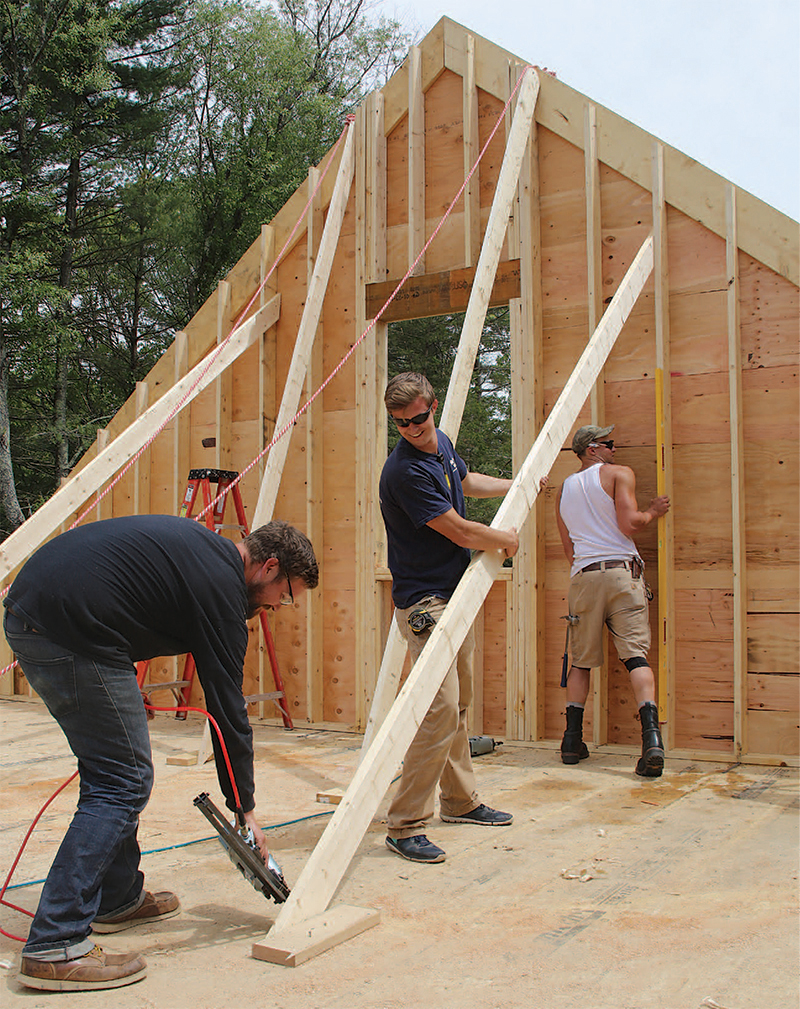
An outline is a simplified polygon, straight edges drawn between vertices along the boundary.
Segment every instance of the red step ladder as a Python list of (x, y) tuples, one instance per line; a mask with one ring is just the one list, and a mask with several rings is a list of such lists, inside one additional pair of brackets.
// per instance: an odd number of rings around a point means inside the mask
[[(179, 512), (180, 517), (191, 518), (199, 492), (202, 496), (205, 523), (210, 530), (219, 533), (225, 528), (238, 528), (243, 539), (249, 532), (238, 483), (238, 472), (213, 469), (194, 469), (189, 472), (187, 486)], [(182, 679), (175, 682), (144, 685), (149, 665), (149, 660), (137, 662), (137, 681), (140, 688), (147, 696), (157, 690), (170, 689), (179, 707), (188, 705), (196, 669), (193, 657), (190, 652), (186, 657)], [(285, 729), (292, 730), (293, 724), (285, 700), (285, 690), (266, 613), (263, 609), (259, 614), (276, 690), (268, 694), (258, 695), (254, 699), (270, 699), (274, 701), (281, 715)], [(224, 525), (225, 510), (229, 494), (233, 499), (237, 520), (235, 525)], [(177, 711), (176, 718), (186, 719), (186, 711)], [(211, 482), (216, 483), (216, 492), (212, 493)], [(213, 509), (208, 507), (215, 501)]]

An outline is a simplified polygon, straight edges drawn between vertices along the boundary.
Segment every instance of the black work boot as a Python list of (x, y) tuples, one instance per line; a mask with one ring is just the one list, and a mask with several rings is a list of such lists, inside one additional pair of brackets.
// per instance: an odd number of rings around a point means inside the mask
[(582, 738), (582, 726), (584, 709), (575, 705), (569, 704), (566, 708), (566, 729), (562, 739), (561, 750), (561, 759), (564, 764), (576, 764), (590, 755), (588, 749)]
[(662, 737), (659, 727), (658, 710), (657, 706), (651, 702), (647, 702), (639, 709), (642, 731), (642, 754), (638, 761), (635, 769), (637, 775), (651, 777), (661, 776), (664, 762), (664, 753)]

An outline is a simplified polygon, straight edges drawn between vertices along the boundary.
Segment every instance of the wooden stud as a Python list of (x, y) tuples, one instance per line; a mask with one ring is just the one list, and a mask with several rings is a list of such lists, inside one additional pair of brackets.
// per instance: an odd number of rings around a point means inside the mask
[[(330, 205), (311, 282), (308, 287), (305, 304), (284, 389), (276, 426), (278, 433), (290, 425), (298, 410), (300, 396), (328, 282), (354, 172), (354, 133), (352, 126), (348, 131), (333, 196)], [(269, 454), (252, 523), (255, 528), (271, 520), (273, 514), (290, 439), (289, 432), (273, 446)]]
[(367, 156), (366, 199), (367, 255), (368, 273), (367, 280), (373, 282), (384, 280), (386, 275), (386, 231), (387, 209), (386, 173), (387, 159), (385, 127), (385, 108), (383, 92), (377, 91), (370, 96), (366, 109), (367, 120), (366, 127)]
[[(355, 610), (367, 618), (359, 621), (355, 631), (355, 649), (356, 657), (354, 673), (355, 725), (359, 730), (365, 726), (375, 667), (373, 663), (373, 648), (377, 627), (375, 616), (375, 567), (374, 540), (372, 536), (376, 477), (371, 464), (373, 459), (371, 429), (376, 419), (374, 343), (368, 338), (357, 347), (355, 392), (356, 412), (356, 447), (355, 470), (356, 510), (356, 550), (355, 555), (356, 587)], [(368, 251), (367, 224), (367, 176), (368, 168), (367, 145), (368, 113), (363, 103), (356, 113), (356, 161), (359, 167), (355, 182), (355, 330), (358, 337), (366, 330), (365, 285), (371, 271), (367, 261)]]
[[(306, 481), (306, 533), (319, 552), (324, 541), (323, 507), (324, 503), (324, 469), (325, 433), (323, 401), (319, 395), (307, 411), (305, 429)], [(322, 721), (323, 717), (324, 595), (324, 565), (320, 565), (317, 591), (306, 595), (306, 710), (308, 720), (313, 723)], [(322, 233), (322, 210), (317, 193), (307, 214), (307, 239), (306, 246), (307, 286), (310, 291)], [(313, 340), (305, 383), (305, 395), (307, 402), (320, 387), (324, 379), (323, 354), (323, 327), (320, 321)], [(319, 170), (313, 167), (308, 174), (307, 186), (309, 200), (319, 181)]]
[[(534, 513), (520, 532), (520, 547), (512, 563), (511, 583), (506, 585), (505, 602), (505, 735), (513, 739), (527, 739), (532, 715), (528, 708), (529, 703), (535, 703), (536, 679), (536, 637), (530, 634), (530, 620), (535, 608), (533, 568), (536, 564), (537, 520)], [(533, 309), (530, 279), (527, 275), (523, 297), (509, 302), (511, 377), (511, 464), (516, 469), (529, 452), (536, 436), (536, 418), (529, 396), (529, 384), (535, 381)], [(532, 258), (531, 209), (530, 193), (532, 128), (522, 161), (519, 181), (507, 233), (508, 255), (520, 255), (521, 275), (528, 272)], [(509, 65), (508, 92), (517, 84), (518, 67)], [(506, 130), (510, 126), (506, 112)]]
[[(589, 334), (594, 331), (603, 313), (602, 236), (600, 181), (597, 141), (596, 106), (587, 102), (584, 112), (584, 156), (586, 199), (586, 242)], [(592, 423), (603, 426), (605, 422), (605, 406), (603, 394), (604, 379), (602, 372), (596, 386), (592, 391), (591, 402)]]
[[(384, 281), (387, 273), (387, 225), (388, 199), (386, 179), (387, 154), (385, 128), (385, 106), (383, 92), (375, 92), (372, 97), (369, 128), (367, 134), (369, 157), (369, 173), (367, 177), (367, 221), (368, 265), (372, 282)], [(376, 484), (386, 455), (387, 437), (387, 418), (382, 406), (384, 393), (388, 379), (388, 320), (382, 319), (374, 327), (376, 410), (373, 451), (373, 462)], [(386, 552), (385, 533), (376, 498), (375, 527), (372, 534), (375, 540), (375, 556), (379, 565), (384, 564)], [(365, 315), (370, 318), (368, 308)]]
[[(544, 342), (542, 274), (542, 251), (538, 127), (535, 118), (532, 123), (530, 144), (530, 178), (527, 198), (528, 208), (523, 218), (529, 218), (529, 237), (523, 233), (523, 261), (527, 288), (523, 301), (527, 311), (522, 324), (530, 327), (532, 334), (531, 363), (533, 375), (528, 394), (531, 413), (535, 422), (534, 432), (538, 436), (545, 419)], [(547, 677), (545, 616), (546, 612), (546, 538), (545, 497), (539, 495), (529, 518), (535, 525), (533, 563), (531, 575), (534, 585), (532, 601), (533, 622), (535, 630), (534, 666), (529, 682), (530, 697), (526, 710), (526, 737), (533, 740), (540, 739), (545, 735), (545, 704)]]
[[(229, 368), (220, 374), (215, 381), (215, 468), (229, 470), (232, 464), (232, 422), (233, 400), (233, 371)], [(217, 314), (217, 344), (221, 345), (229, 334), (232, 321), (231, 314), (231, 284), (224, 280), (218, 283)]]
[[(653, 146), (653, 204), (656, 343), (656, 402), (657, 494), (673, 496), (673, 447), (669, 311), (669, 279), (667, 213), (665, 194), (663, 145), (655, 142)], [(671, 744), (675, 710), (675, 623), (674, 600), (674, 513), (670, 511), (658, 520), (658, 576), (657, 665), (658, 703), (665, 744), (668, 750)]]
[[(596, 106), (587, 102), (584, 109), (583, 143), (586, 214), (586, 243), (588, 332), (593, 333), (603, 313), (602, 232), (600, 177), (597, 147)], [(595, 671), (592, 678), (593, 734), (592, 738), (595, 745), (608, 743), (608, 655), (607, 640), (604, 635), (604, 661)], [(604, 374), (602, 370), (591, 394), (591, 422), (600, 426), (605, 425)]]
[[(475, 77), (475, 38), (468, 34), (466, 38), (466, 59), (465, 72), (462, 79), (463, 99), (463, 157), (465, 179), (476, 163), (479, 152), (478, 98)], [(464, 244), (465, 248), (464, 263), (469, 267), (476, 264), (480, 249), (480, 167), (478, 167), (467, 184), (464, 194)]]
[(4, 669), (7, 671), (2, 675), (0, 675), (0, 697), (5, 696), (12, 696), (16, 693), (15, 686), (15, 674), (17, 667), (9, 668), (15, 661), (15, 657), (5, 638), (5, 635), (0, 635), (0, 669)]
[[(173, 428), (172, 507), (172, 514), (178, 515), (182, 501), (183, 492), (186, 485), (189, 469), (190, 448), (189, 441), (190, 436), (189, 411), (180, 410), (171, 423)], [(186, 375), (188, 370), (188, 340), (185, 331), (177, 331), (173, 344), (173, 358), (174, 362), (173, 385), (177, 385)]]
[[(150, 481), (150, 451), (149, 449), (136, 459), (133, 470), (133, 515), (148, 514), (150, 510), (150, 497), (149, 493)], [(149, 387), (147, 382), (137, 382), (135, 389), (137, 418), (147, 410), (149, 395)]]
[[(95, 520), (100, 521), (106, 516), (110, 517), (111, 513), (110, 502), (106, 501), (109, 495), (106, 495), (103, 499), (98, 498), (96, 509)], [(99, 428), (97, 431), (95, 451), (95, 455), (99, 455), (107, 446), (109, 439), (109, 433), (107, 428)]]
[[(544, 420), (542, 377), (543, 373), (540, 240), (538, 192), (538, 154), (535, 119), (522, 163), (514, 212), (515, 229), (509, 231), (509, 252), (518, 251), (521, 267), (521, 298), (510, 302), (511, 348), (512, 454), (515, 471), (527, 454)], [(520, 546), (512, 565), (512, 579), (508, 591), (510, 617), (507, 624), (509, 649), (506, 678), (507, 702), (507, 735), (517, 739), (536, 739), (543, 732), (544, 692), (544, 617), (541, 573), (543, 569), (543, 499), (539, 498), (520, 534)], [(510, 72), (517, 74), (521, 69), (513, 65)], [(511, 245), (513, 233), (517, 248)]]
[[(360, 347), (357, 362), (359, 379), (356, 384), (357, 433), (363, 440), (357, 443), (356, 477), (358, 517), (357, 546), (365, 562), (361, 584), (362, 595), (356, 602), (357, 611), (365, 616), (357, 629), (356, 667), (364, 672), (360, 689), (357, 694), (357, 724), (360, 729), (366, 726), (382, 652), (381, 624), (382, 588), (376, 578), (378, 562), (385, 554), (385, 534), (379, 506), (378, 489), (380, 474), (385, 457), (386, 435), (385, 411), (380, 408), (387, 378), (388, 326), (381, 320)], [(386, 146), (383, 102), (373, 95), (365, 106), (364, 137), (365, 160), (364, 243), (365, 259), (359, 263), (363, 287), (357, 284), (358, 330), (366, 328), (368, 312), (363, 294), (367, 282), (382, 280), (386, 277), (386, 253), (387, 237)], [(358, 414), (358, 405), (363, 405), (363, 421)]]
[[(276, 376), (277, 338), (273, 327), (265, 333), (259, 344), (257, 410), (259, 421), (257, 439), (258, 450), (260, 455), (272, 439), (277, 409)], [(262, 307), (277, 291), (277, 270), (273, 271), (270, 277), (266, 279), (276, 257), (275, 240), (275, 228), (262, 224), (259, 239), (259, 284), (260, 288), (259, 303)], [(259, 619), (256, 631), (258, 638), (257, 672), (259, 691), (264, 692), (267, 684), (273, 682), (272, 670), (269, 666), (267, 644), (262, 623)], [(258, 701), (258, 715), (263, 718), (273, 711), (273, 706), (264, 701)], [(266, 462), (262, 455), (257, 466), (259, 487), (263, 478)], [(313, 666), (310, 660), (306, 668), (310, 677)]]
[[(419, 46), (410, 46), (408, 58), (408, 246), (408, 266), (412, 264), (423, 249), (425, 242), (425, 120), (424, 95), (422, 83), (422, 66)], [(422, 256), (413, 271), (413, 275), (425, 273), (425, 257)]]
[(734, 715), (734, 753), (738, 757), (747, 750), (748, 715), (747, 710), (747, 664), (748, 648), (746, 592), (747, 559), (745, 533), (745, 465), (742, 399), (739, 258), (736, 188), (730, 185), (726, 207), (727, 236), (726, 244), (727, 296), (728, 376), (730, 432), (733, 574), (733, 693)]

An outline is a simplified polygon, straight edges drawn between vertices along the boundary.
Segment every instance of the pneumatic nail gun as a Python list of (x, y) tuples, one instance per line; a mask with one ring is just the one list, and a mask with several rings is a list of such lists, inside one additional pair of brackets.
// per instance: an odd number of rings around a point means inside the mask
[(282, 871), (270, 854), (266, 864), (257, 846), (251, 829), (246, 826), (236, 827), (230, 824), (209, 798), (208, 793), (202, 793), (194, 799), (194, 803), (206, 817), (219, 834), (221, 842), (232, 862), (248, 882), (268, 899), (272, 899), (277, 903), (283, 903), (290, 894), (290, 890), (284, 879)]

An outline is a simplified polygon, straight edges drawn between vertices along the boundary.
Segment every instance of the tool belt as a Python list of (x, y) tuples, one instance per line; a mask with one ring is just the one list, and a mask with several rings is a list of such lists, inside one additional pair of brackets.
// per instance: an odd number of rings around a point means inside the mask
[(622, 568), (630, 570), (633, 578), (637, 579), (642, 576), (643, 566), (639, 560), (634, 558), (632, 561), (622, 560), (610, 560), (592, 563), (580, 569), (580, 573), (596, 571), (602, 571), (611, 569)]

